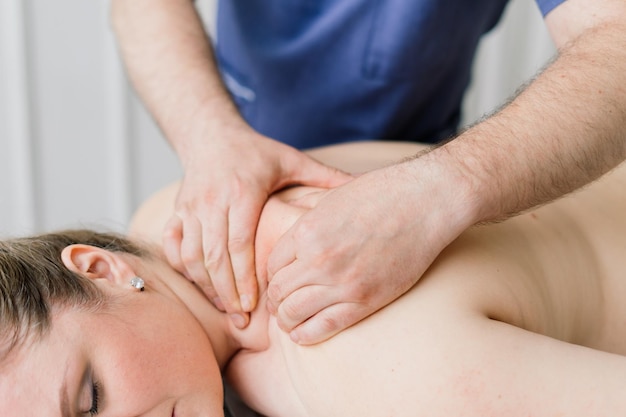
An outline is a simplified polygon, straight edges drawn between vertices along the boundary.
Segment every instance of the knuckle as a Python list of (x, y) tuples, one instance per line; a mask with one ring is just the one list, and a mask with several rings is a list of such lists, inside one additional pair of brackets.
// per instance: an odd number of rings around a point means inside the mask
[(180, 255), (180, 259), (183, 264), (187, 264), (189, 261), (193, 259), (193, 257), (189, 252), (185, 251), (181, 251)]
[(179, 248), (170, 246), (170, 245), (165, 244), (163, 250), (166, 259), (170, 265), (174, 268), (178, 270), (182, 265), (180, 259), (180, 255)]
[(177, 271), (182, 273), (184, 270), (184, 265), (182, 261), (179, 257), (171, 257), (166, 255), (167, 260), (172, 267), (173, 268)]
[(163, 239), (170, 240), (176, 240), (176, 238), (180, 235), (182, 228), (183, 227), (179, 224), (168, 224), (163, 230)]
[(282, 289), (281, 288), (279, 283), (275, 281), (272, 281), (268, 286), (267, 290), (267, 295), (270, 301), (271, 300), (274, 304), (278, 304), (281, 300)]
[(355, 285), (351, 286), (349, 290), (350, 296), (349, 298), (355, 301), (360, 303), (366, 301), (371, 298), (372, 294), (372, 290), (367, 282), (363, 281), (357, 280)]
[(211, 280), (210, 279), (207, 279), (203, 280), (196, 280), (194, 281), (197, 286), (206, 294), (213, 297), (217, 295), (216, 291)]
[(212, 246), (214, 247), (209, 248), (205, 251), (204, 258), (204, 265), (207, 270), (212, 271), (218, 267), (223, 256), (223, 250), (216, 246)]
[(229, 238), (228, 243), (228, 249), (230, 253), (239, 253), (244, 251), (250, 246), (251, 242), (251, 236), (248, 234), (238, 234)]
[(272, 315), (276, 315), (277, 311), (277, 308), (275, 304), (270, 300), (268, 300), (266, 305), (268, 310)]
[(353, 309), (342, 309), (339, 311), (336, 310), (332, 312), (325, 311), (319, 314), (319, 322), (316, 330), (319, 336), (323, 336), (325, 338), (329, 337), (349, 327), (366, 316), (363, 312), (358, 309)]
[(248, 181), (240, 177), (237, 177), (230, 183), (228, 188), (230, 196), (232, 200), (238, 200), (245, 199), (248, 194), (247, 191), (248, 187)]
[(181, 237), (180, 239), (181, 233), (179, 228), (178, 230), (171, 228), (163, 229), (161, 237), (161, 241), (163, 246), (169, 250), (173, 250), (180, 251), (180, 243)]
[(302, 220), (294, 230), (294, 239), (298, 241), (314, 241), (318, 239), (319, 230), (313, 223)]
[(194, 210), (195, 204), (191, 201), (187, 199), (181, 200), (176, 202), (175, 209), (175, 214), (182, 222), (189, 218)]
[(299, 319), (302, 312), (302, 308), (299, 304), (286, 300), (282, 304), (280, 309), (282, 313), (282, 315), (288, 319), (293, 320)]
[(180, 258), (183, 264), (188, 265), (198, 262), (198, 258), (194, 252), (192, 251), (181, 251)]
[(339, 323), (337, 319), (334, 315), (330, 314), (321, 314), (317, 321), (319, 326), (318, 331), (323, 334), (334, 333), (340, 327)]
[(184, 265), (183, 262), (176, 260), (178, 261), (168, 261), (174, 270), (175, 270), (184, 276), (185, 276), (185, 278), (189, 279), (186, 273), (186, 270)]
[(193, 217), (195, 217), (195, 213), (202, 212), (207, 212), (216, 199), (213, 193), (207, 192), (199, 193), (190, 196), (182, 196), (177, 202), (175, 206), (175, 213), (180, 219), (184, 221)]

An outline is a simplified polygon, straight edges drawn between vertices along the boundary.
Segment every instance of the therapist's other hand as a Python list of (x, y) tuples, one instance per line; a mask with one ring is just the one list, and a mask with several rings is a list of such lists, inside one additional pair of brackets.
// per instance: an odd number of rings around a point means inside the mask
[(472, 223), (464, 211), (464, 198), (445, 182), (451, 178), (441, 174), (418, 159), (365, 174), (344, 185), (329, 192), (317, 202), (317, 206), (305, 214), (281, 238), (270, 255), (268, 263), (268, 308), (277, 318), (278, 324), (296, 343), (313, 344), (327, 339), (371, 314), (397, 298), (413, 286), (439, 253)]
[(248, 127), (223, 131), (219, 139), (202, 138), (194, 144), (193, 153), (184, 162), (185, 175), (175, 203), (175, 213), (165, 227), (163, 244), (166, 257), (172, 266), (197, 285), (217, 308), (230, 314), (233, 323), (240, 328), (247, 326), (250, 312), (255, 308), (258, 300), (258, 287), (254, 259), (254, 240), (260, 213), (270, 194), (291, 184), (302, 184), (332, 188), (353, 178), (349, 175), (321, 164), (293, 148), (258, 134)]

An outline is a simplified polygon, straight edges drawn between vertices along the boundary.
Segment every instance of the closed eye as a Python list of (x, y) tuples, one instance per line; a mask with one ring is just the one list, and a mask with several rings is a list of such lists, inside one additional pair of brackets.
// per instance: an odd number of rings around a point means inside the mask
[(92, 385), (92, 394), (91, 407), (89, 411), (90, 416), (96, 416), (94, 415), (98, 414), (99, 409), (100, 389), (100, 384), (97, 382), (93, 382)]

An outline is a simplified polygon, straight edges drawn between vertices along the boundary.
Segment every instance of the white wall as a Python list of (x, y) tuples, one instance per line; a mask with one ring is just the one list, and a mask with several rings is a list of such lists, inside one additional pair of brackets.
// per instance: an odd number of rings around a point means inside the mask
[[(175, 156), (127, 85), (116, 51), (108, 20), (108, 0), (1, 0), (0, 9), (0, 236), (30, 233), (77, 226), (98, 226), (122, 231), (126, 225), (134, 208), (152, 192), (181, 175), (181, 169)], [(553, 49), (533, 0), (513, 0), (501, 25), (486, 38), (476, 65), (475, 82), (465, 105), (467, 123), (494, 108), (539, 68), (552, 53)], [(214, 0), (196, 2), (208, 22), (214, 9)]]
[(517, 89), (538, 72), (553, 56), (555, 49), (536, 3), (532, 0), (511, 0), (503, 18), (496, 28), (484, 37), (477, 55), (474, 67), (474, 79), (464, 103), (464, 115), (465, 123), (470, 123), (484, 114), (492, 111), (514, 94)]

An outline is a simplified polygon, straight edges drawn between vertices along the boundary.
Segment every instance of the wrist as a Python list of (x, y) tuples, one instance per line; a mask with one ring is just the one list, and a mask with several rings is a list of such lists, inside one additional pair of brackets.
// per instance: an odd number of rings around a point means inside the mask
[(419, 199), (413, 204), (424, 204), (423, 199), (428, 199), (427, 204), (432, 207), (431, 220), (438, 230), (451, 233), (446, 240), (450, 241), (454, 239), (463, 231), (482, 220), (481, 215), (481, 203), (480, 196), (473, 181), (460, 168), (448, 151), (442, 147), (438, 147), (401, 165), (411, 174), (413, 184), (419, 184), (426, 192), (420, 192), (415, 196)]
[(483, 190), (481, 178), (475, 172), (476, 167), (469, 155), (465, 154), (456, 146), (452, 146), (453, 141), (437, 148), (425, 155), (427, 163), (436, 178), (435, 182), (442, 193), (442, 200), (446, 204), (442, 211), (446, 217), (442, 221), (457, 224), (465, 229), (486, 220), (490, 215), (489, 209), (492, 205), (490, 201), (490, 195)]
[(244, 119), (240, 115), (236, 107), (229, 99), (220, 104), (215, 102), (202, 104), (195, 112), (189, 113), (185, 123), (179, 123), (165, 133), (184, 167), (192, 160), (197, 158), (198, 154), (212, 149), (216, 150), (220, 148), (220, 142), (231, 141), (250, 133), (251, 129)]

